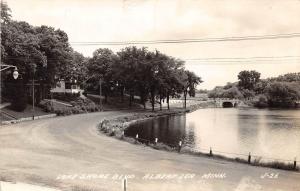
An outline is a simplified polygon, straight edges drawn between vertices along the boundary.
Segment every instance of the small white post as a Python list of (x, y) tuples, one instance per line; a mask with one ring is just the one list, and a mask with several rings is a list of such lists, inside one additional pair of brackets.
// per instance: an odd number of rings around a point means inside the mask
[(138, 134), (136, 134), (135, 141), (136, 144), (138, 141)]
[(179, 141), (178, 153), (179, 151), (180, 153), (182, 145), (182, 141)]
[(124, 129), (121, 134), (121, 139), (123, 139), (125, 135)]
[(158, 140), (158, 138), (155, 138), (155, 144), (157, 144)]
[(124, 191), (127, 191), (127, 181), (126, 177), (123, 181), (123, 185)]

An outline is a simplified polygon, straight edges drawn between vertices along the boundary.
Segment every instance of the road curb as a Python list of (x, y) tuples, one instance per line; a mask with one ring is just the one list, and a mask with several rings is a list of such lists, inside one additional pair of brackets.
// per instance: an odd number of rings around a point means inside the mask
[[(25, 121), (30, 121), (34, 119), (31, 117), (26, 117), (28, 118), (22, 118), (14, 120), (4, 121), (1, 122), (1, 125), (8, 125), (18, 123)], [(56, 114), (49, 114), (47, 115), (36, 116), (35, 115), (34, 120), (40, 119), (51, 118), (55, 117), (58, 115)]]

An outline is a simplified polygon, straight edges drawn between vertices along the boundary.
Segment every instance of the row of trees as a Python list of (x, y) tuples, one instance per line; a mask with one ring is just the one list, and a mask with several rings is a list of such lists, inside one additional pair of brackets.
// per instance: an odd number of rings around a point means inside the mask
[(106, 99), (110, 93), (117, 92), (123, 97), (126, 92), (129, 96), (129, 105), (131, 105), (135, 95), (139, 96), (141, 104), (146, 108), (146, 102), (150, 99), (153, 111), (156, 100), (159, 100), (160, 108), (162, 107), (162, 100), (166, 99), (169, 109), (169, 98), (178, 96), (183, 93), (186, 107), (186, 99), (187, 95), (194, 96), (197, 85), (202, 82), (201, 78), (194, 74), (194, 73), (184, 69), (184, 63), (183, 61), (166, 55), (158, 51), (149, 51), (146, 47), (139, 48), (132, 46), (123, 49), (115, 54), (110, 49), (99, 49), (95, 51), (92, 58), (88, 62), (87, 66), (88, 70), (88, 75), (92, 78), (88, 82), (90, 88), (94, 88), (94, 90), (98, 87), (99, 79), (103, 79), (103, 92)]
[[(106, 100), (109, 95), (114, 95), (117, 91), (122, 97), (129, 95), (129, 104), (131, 105), (135, 96), (139, 96), (140, 102), (145, 107), (148, 100), (152, 102), (152, 109), (154, 109), (154, 105), (157, 99), (161, 105), (162, 100), (166, 99), (169, 104), (169, 98), (183, 94), (186, 101), (187, 95), (194, 96), (197, 84), (202, 83), (201, 79), (192, 72), (185, 70), (183, 61), (166, 55), (158, 51), (149, 51), (147, 48), (127, 47), (116, 53), (106, 48), (96, 50), (91, 58), (87, 58), (72, 49), (69, 43), (67, 34), (61, 30), (46, 26), (35, 27), (25, 22), (15, 21), (11, 19), (10, 10), (6, 3), (1, 1), (1, 63), (17, 66), (21, 75), (18, 81), (18, 89), (30, 83), (33, 79), (38, 82), (39, 86), (36, 98), (45, 98), (49, 96), (50, 88), (56, 85), (58, 80), (63, 79), (66, 81), (75, 80), (82, 85), (88, 90), (95, 91), (99, 91), (99, 79), (102, 78), (102, 89)], [(23, 91), (22, 95), (16, 93), (16, 88), (7, 96), (13, 100), (17, 100), (26, 97), (30, 92)], [(10, 75), (1, 75), (1, 81), (7, 84), (15, 82)]]
[(212, 98), (224, 98), (239, 99), (250, 100), (251, 103), (258, 107), (289, 107), (293, 106), (298, 105), (297, 101), (299, 101), (300, 97), (300, 73), (290, 73), (276, 77), (272, 78), (264, 79), (260, 79), (260, 74), (256, 71), (241, 71), (238, 75), (238, 82), (232, 83), (227, 83), (227, 85), (217, 87), (210, 91), (208, 95)]

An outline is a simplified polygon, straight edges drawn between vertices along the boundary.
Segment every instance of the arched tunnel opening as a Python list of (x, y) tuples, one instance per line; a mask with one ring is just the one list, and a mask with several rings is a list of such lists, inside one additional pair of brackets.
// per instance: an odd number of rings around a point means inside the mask
[(234, 107), (234, 104), (231, 102), (223, 102), (222, 105), (223, 108), (230, 108)]

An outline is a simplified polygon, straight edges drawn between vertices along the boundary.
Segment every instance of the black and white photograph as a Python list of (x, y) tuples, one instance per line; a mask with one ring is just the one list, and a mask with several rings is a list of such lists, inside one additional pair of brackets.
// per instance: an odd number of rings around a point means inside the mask
[(0, 191), (300, 191), (300, 0), (1, 0), (0, 121)]

